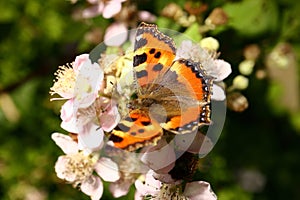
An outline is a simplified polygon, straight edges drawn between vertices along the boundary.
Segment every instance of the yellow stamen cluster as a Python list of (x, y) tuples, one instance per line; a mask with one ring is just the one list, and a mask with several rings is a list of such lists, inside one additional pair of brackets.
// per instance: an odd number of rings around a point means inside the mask
[(56, 94), (63, 95), (61, 94), (71, 93), (74, 91), (76, 79), (76, 75), (72, 67), (72, 65), (68, 64), (65, 66), (59, 66), (59, 69), (55, 72), (56, 80), (55, 79), (54, 84), (50, 89), (50, 93), (51, 95)]
[(182, 194), (182, 189), (181, 185), (168, 184), (164, 183), (163, 183), (162, 187), (161, 187), (159, 195), (154, 199), (157, 200), (163, 200), (167, 199), (174, 200), (188, 200), (190, 199)]
[(66, 155), (64, 156), (65, 162), (64, 168), (62, 173), (67, 181), (68, 181), (72, 182), (75, 187), (77, 186), (85, 180), (86, 180), (92, 175), (95, 163), (92, 157), (87, 156), (82, 153), (77, 153), (79, 154)]

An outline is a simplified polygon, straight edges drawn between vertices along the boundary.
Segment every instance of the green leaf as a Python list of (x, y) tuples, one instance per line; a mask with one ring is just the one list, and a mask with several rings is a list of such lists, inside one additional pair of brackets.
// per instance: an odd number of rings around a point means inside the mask
[(191, 38), (194, 42), (199, 42), (201, 40), (202, 36), (199, 31), (200, 26), (199, 25), (199, 24), (195, 22), (195, 23), (190, 26), (184, 33), (187, 37)]
[(234, 3), (230, 3), (226, 4), (223, 8), (228, 15), (229, 19), (229, 26), (231, 26), (235, 29), (242, 35), (250, 37), (259, 35), (267, 32), (271, 32), (275, 31), (277, 27), (278, 17), (278, 10), (274, 1), (268, 0), (242, 0), (244, 1)]

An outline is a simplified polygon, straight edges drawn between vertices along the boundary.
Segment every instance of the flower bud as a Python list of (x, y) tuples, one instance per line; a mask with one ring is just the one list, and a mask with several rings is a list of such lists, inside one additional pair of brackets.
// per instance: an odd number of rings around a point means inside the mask
[(183, 16), (184, 15), (183, 11), (180, 6), (179, 6), (175, 3), (171, 3), (169, 4), (165, 7), (164, 8), (162, 11), (162, 16), (163, 16), (174, 19), (175, 20), (176, 20)]
[(249, 84), (249, 82), (248, 78), (242, 75), (239, 75), (235, 77), (233, 81), (233, 87), (236, 89), (243, 90), (247, 88)]
[(242, 112), (247, 109), (249, 104), (247, 98), (240, 93), (238, 92), (232, 92), (227, 95), (227, 104), (228, 108), (236, 112)]
[(251, 44), (251, 45), (246, 46), (244, 50), (243, 54), (246, 60), (256, 60), (258, 57), (261, 51), (260, 50), (259, 46), (255, 44)]
[(228, 21), (228, 17), (224, 10), (221, 8), (215, 8), (210, 14), (206, 20), (205, 19), (205, 24), (208, 25), (215, 25), (213, 26), (223, 25), (227, 23)]
[(203, 38), (200, 42), (200, 45), (201, 47), (212, 51), (216, 51), (219, 47), (219, 43), (218, 40), (214, 39), (216, 38), (210, 37), (205, 37), (207, 38)]
[(241, 74), (246, 75), (250, 75), (252, 73), (255, 63), (255, 61), (253, 60), (246, 60), (242, 61), (239, 65), (239, 70)]

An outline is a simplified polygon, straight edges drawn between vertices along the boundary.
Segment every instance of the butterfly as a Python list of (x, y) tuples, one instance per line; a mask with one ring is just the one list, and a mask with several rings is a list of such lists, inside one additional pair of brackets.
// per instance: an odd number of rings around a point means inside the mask
[(176, 48), (173, 39), (159, 31), (155, 24), (147, 24), (142, 22), (137, 29), (136, 33), (134, 46), (133, 65), (134, 78), (136, 86), (134, 95), (128, 106), (129, 110), (128, 114), (122, 119), (114, 130), (110, 134), (109, 140), (112, 141), (115, 147), (132, 151), (145, 146), (156, 144), (165, 132), (170, 132), (176, 134), (183, 134), (190, 133), (197, 130), (199, 126), (211, 124), (210, 113), (211, 115), (210, 101), (213, 78), (207, 75), (201, 64), (191, 60), (181, 59), (174, 60), (176, 56)]

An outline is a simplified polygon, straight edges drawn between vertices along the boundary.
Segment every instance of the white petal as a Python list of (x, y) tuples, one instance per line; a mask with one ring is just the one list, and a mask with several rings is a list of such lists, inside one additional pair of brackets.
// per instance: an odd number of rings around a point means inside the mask
[(80, 129), (78, 126), (77, 120), (74, 116), (73, 118), (70, 119), (72, 120), (66, 121), (62, 121), (60, 126), (65, 130), (72, 133), (79, 133), (79, 129)]
[(222, 101), (225, 100), (226, 97), (225, 92), (222, 87), (219, 86), (215, 84), (213, 84), (212, 91), (213, 89), (211, 99), (218, 101)]
[(90, 59), (87, 59), (82, 65), (80, 69), (76, 78), (75, 93), (75, 97), (74, 106), (80, 108), (85, 108), (91, 105), (95, 100), (98, 94), (99, 89), (101, 88), (104, 75), (103, 69), (96, 63), (92, 63)]
[(101, 126), (104, 131), (109, 132), (114, 128), (115, 128), (119, 121), (120, 121), (120, 117), (117, 106), (113, 106), (110, 108), (100, 116), (100, 120)]
[(135, 182), (136, 192), (141, 195), (148, 195), (146, 194), (157, 195), (159, 193), (161, 185), (161, 182), (155, 179), (154, 179), (153, 175), (153, 171), (151, 170), (149, 170), (146, 175), (145, 182), (145, 183), (138, 179)]
[(64, 134), (58, 133), (53, 133), (51, 136), (51, 137), (54, 141), (62, 150), (65, 154), (73, 154), (78, 152), (78, 144), (70, 137)]
[(175, 140), (176, 148), (182, 151), (187, 151), (194, 154), (198, 154), (201, 157), (203, 157), (209, 153), (213, 148), (215, 144), (216, 143), (213, 143), (211, 139), (202, 133), (201, 133), (199, 129), (197, 132), (190, 133), (182, 135), (176, 135)]
[(84, 63), (85, 62), (89, 59), (89, 54), (82, 54), (78, 56), (77, 55), (74, 62), (72, 66), (74, 70), (74, 72), (75, 70), (77, 74)]
[(103, 17), (108, 19), (109, 18), (110, 18), (116, 14), (120, 12), (122, 5), (121, 6), (121, 1), (107, 1), (106, 6), (104, 8), (103, 13)]
[(144, 200), (143, 194), (139, 193), (137, 190), (135, 191), (134, 200)]
[(160, 181), (161, 182), (171, 184), (171, 183), (175, 183), (177, 181), (173, 179), (170, 174), (155, 173), (154, 171), (153, 176), (155, 179)]
[(217, 200), (217, 197), (212, 190), (209, 183), (202, 181), (199, 181), (195, 182), (187, 183), (183, 194), (187, 197), (192, 200)]
[(65, 155), (63, 156), (59, 156), (58, 159), (55, 164), (55, 171), (57, 175), (58, 178), (65, 180), (71, 183), (75, 181), (76, 179), (76, 174), (74, 173), (66, 173), (67, 170), (68, 172), (69, 159)]
[(113, 197), (118, 198), (122, 196), (125, 196), (129, 191), (131, 184), (132, 183), (127, 181), (118, 182), (120, 181), (113, 183), (110, 184), (109, 189), (113, 196)]
[(62, 105), (60, 112), (61, 112), (60, 116), (63, 121), (67, 122), (71, 120), (73, 116), (74, 118), (76, 111), (76, 110), (74, 106), (74, 99), (71, 99), (67, 101)]
[(83, 18), (92, 18), (96, 16), (101, 14), (102, 12), (102, 8), (98, 5), (93, 5), (93, 6), (86, 8), (83, 10), (82, 15)]
[(228, 75), (232, 72), (231, 65), (227, 62), (223, 60), (220, 59), (214, 60), (214, 72), (211, 72), (214, 74), (210, 74), (216, 78), (215, 82), (221, 81), (227, 77), (228, 77)]
[(102, 197), (103, 191), (103, 184), (99, 177), (93, 176), (91, 176), (91, 177), (83, 182), (82, 181), (81, 188), (80, 186), (82, 192), (90, 196), (92, 200), (98, 200)]
[(104, 38), (104, 43), (108, 46), (119, 46), (123, 44), (126, 41), (128, 33), (127, 26), (125, 23), (116, 22), (112, 24), (106, 29), (106, 30)]
[(117, 164), (114, 162), (109, 158), (107, 158), (103, 157), (99, 159), (95, 166), (95, 170), (98, 174), (104, 181), (113, 182), (117, 181), (120, 177)]
[(172, 147), (171, 143), (169, 144), (164, 140), (160, 140), (156, 146), (148, 148), (147, 152), (143, 153), (141, 160), (144, 163), (149, 167), (158, 173), (167, 173), (174, 167), (176, 159), (176, 157), (173, 146)]
[(103, 140), (104, 134), (102, 129), (94, 124), (90, 123), (86, 125), (85, 125), (78, 135), (78, 139), (79, 149), (83, 150), (85, 149), (89, 149), (93, 151), (99, 150), (103, 145)]
[(149, 12), (144, 10), (138, 12), (138, 17), (140, 21), (153, 22), (155, 22), (157, 18), (156, 16)]

